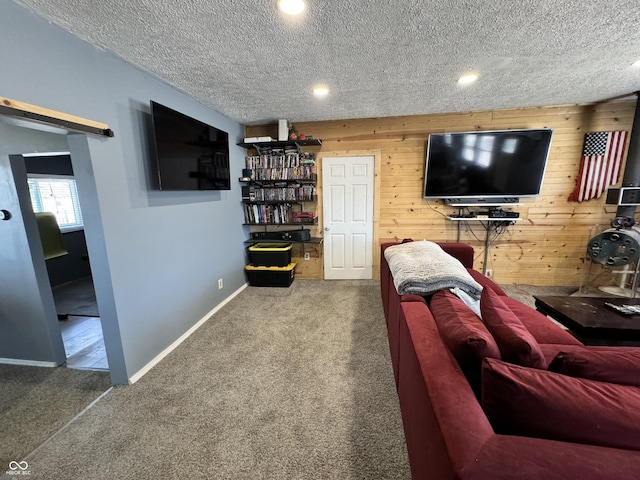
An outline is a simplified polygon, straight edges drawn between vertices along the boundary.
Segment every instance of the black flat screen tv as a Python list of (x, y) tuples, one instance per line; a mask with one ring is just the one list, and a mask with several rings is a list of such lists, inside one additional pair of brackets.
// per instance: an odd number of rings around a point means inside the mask
[(447, 204), (501, 204), (516, 203), (520, 197), (530, 197), (539, 196), (550, 150), (552, 129), (523, 129), (519, 130), (483, 131), (430, 134), (427, 145), (423, 197), (429, 199), (444, 199)]
[(155, 149), (157, 188), (161, 190), (227, 190), (231, 188), (228, 133), (151, 100), (151, 108)]

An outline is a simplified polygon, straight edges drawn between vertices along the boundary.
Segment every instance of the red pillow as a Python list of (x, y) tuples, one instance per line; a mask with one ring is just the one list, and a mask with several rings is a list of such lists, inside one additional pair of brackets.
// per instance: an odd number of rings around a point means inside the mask
[(612, 347), (606, 350), (594, 350), (588, 347), (573, 349), (569, 351), (562, 351), (556, 355), (549, 365), (549, 370), (571, 376), (593, 380), (640, 387), (640, 348), (627, 347), (629, 348)]
[(447, 290), (442, 290), (433, 295), (430, 304), (430, 309), (437, 324), (440, 335), (443, 341), (459, 363), (477, 362), (478, 367), (483, 357), (500, 358), (500, 351), (495, 341), (480, 318), (458, 297)]
[(536, 340), (519, 319), (505, 304), (497, 293), (490, 288), (484, 288), (481, 295), (480, 306), (483, 321), (494, 338), (500, 350), (502, 359), (523, 366), (546, 369), (547, 365), (545, 358)]
[(497, 433), (518, 435), (625, 449), (640, 450), (640, 388), (574, 378), (552, 372), (518, 366), (493, 359), (484, 359), (482, 371), (482, 391), (481, 402), (486, 414)]

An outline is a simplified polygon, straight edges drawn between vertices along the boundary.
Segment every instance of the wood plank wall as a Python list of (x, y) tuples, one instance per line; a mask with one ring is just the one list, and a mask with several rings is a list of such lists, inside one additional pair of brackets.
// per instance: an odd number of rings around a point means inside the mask
[[(598, 231), (608, 227), (616, 212), (616, 205), (605, 205), (605, 196), (580, 203), (566, 200), (575, 187), (585, 133), (594, 131), (631, 130), (636, 101), (635, 96), (620, 100), (586, 105), (570, 105), (446, 114), (295, 123), (298, 132), (312, 135), (323, 140), (322, 148), (318, 150), (320, 170), (322, 156), (345, 155), (355, 151), (380, 151), (376, 198), (377, 209), (375, 227), (374, 270), (377, 274), (380, 243), (408, 238), (438, 241), (456, 241), (458, 224), (445, 218), (456, 210), (438, 201), (422, 199), (426, 142), (430, 133), (521, 128), (554, 128), (551, 151), (540, 197), (521, 199), (522, 206), (514, 207), (522, 219), (495, 239), (489, 252), (487, 265), (493, 272), (494, 279), (500, 283), (522, 283), (538, 285), (578, 286), (585, 277), (588, 263), (585, 259), (587, 241)], [(476, 251), (475, 268), (482, 271), (484, 260), (484, 229), (477, 224), (470, 223), (462, 229), (461, 240), (473, 245)], [(300, 261), (297, 275), (303, 278), (322, 278), (322, 248), (313, 248), (311, 263)], [(246, 126), (246, 136), (269, 135), (277, 137), (277, 125)], [(314, 233), (322, 235), (321, 224)], [(323, 205), (319, 197), (318, 210)]]

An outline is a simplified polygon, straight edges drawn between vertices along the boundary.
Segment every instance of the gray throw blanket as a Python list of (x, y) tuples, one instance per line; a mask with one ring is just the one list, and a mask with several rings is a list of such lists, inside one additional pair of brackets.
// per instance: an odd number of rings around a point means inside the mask
[(406, 294), (429, 295), (443, 289), (459, 288), (475, 299), (479, 299), (482, 291), (482, 286), (474, 280), (460, 261), (443, 250), (438, 244), (425, 240), (395, 245), (387, 248), (384, 253), (394, 280), (394, 284), (398, 293), (402, 295)]

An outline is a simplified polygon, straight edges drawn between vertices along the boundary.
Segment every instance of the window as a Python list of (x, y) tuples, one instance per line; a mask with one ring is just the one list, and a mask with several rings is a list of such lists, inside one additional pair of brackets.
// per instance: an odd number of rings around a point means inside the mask
[(32, 205), (34, 212), (52, 212), (56, 217), (58, 224), (63, 232), (83, 227), (83, 222), (78, 197), (75, 178), (67, 176), (38, 176), (34, 175), (28, 177), (28, 183)]

